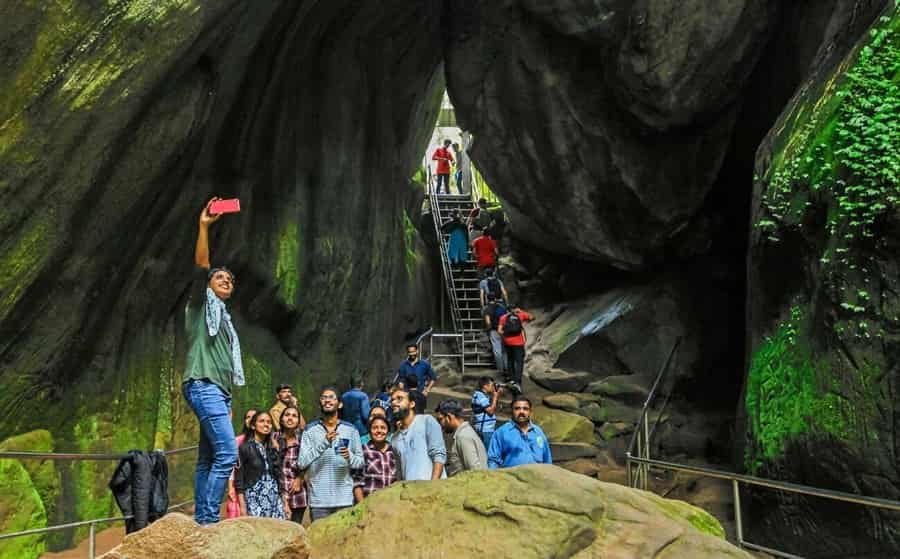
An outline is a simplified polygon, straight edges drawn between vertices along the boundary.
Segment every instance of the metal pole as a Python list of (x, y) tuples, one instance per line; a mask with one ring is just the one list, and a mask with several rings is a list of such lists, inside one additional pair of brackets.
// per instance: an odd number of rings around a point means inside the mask
[(737, 544), (740, 546), (744, 546), (741, 506), (739, 482), (736, 480), (732, 480), (734, 508)]
[(95, 523), (91, 523), (89, 526), (88, 556), (88, 559), (95, 559), (95, 545), (96, 527)]

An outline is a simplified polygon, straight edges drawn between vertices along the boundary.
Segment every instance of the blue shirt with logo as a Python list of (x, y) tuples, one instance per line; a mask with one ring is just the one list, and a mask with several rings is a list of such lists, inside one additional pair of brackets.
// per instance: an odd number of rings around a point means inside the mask
[(552, 459), (549, 442), (543, 431), (533, 423), (529, 423), (528, 433), (523, 433), (512, 420), (511, 421), (506, 423), (496, 430), (492, 436), (488, 450), (488, 465), (490, 469), (505, 468), (526, 464), (539, 463), (552, 464)]

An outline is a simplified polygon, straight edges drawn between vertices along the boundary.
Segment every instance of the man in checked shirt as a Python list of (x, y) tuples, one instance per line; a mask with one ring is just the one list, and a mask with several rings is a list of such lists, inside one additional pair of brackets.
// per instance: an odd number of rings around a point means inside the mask
[(370, 440), (362, 447), (364, 459), (364, 468), (353, 471), (354, 485), (354, 496), (357, 503), (361, 501), (371, 493), (384, 488), (388, 486), (396, 480), (396, 465), (393, 450), (387, 440), (389, 426), (385, 417), (376, 414), (369, 420), (369, 428)]

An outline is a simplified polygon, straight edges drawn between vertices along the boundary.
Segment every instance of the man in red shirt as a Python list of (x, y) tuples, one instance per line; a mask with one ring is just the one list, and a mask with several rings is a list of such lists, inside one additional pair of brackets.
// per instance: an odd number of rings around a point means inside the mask
[(517, 385), (513, 388), (521, 392), (521, 384), (523, 375), (526, 341), (524, 323), (533, 320), (533, 316), (521, 309), (516, 305), (510, 305), (507, 313), (501, 317), (498, 326), (498, 331), (502, 337), (507, 354), (507, 366), (511, 376), (511, 381)]
[[(442, 181), (446, 188), (446, 193), (450, 194), (450, 176), (451, 164), (454, 160), (453, 156), (448, 148), (452, 144), (451, 140), (444, 140), (443, 146), (436, 149), (432, 157), (432, 161), (437, 161), (436, 173), (437, 179), (436, 190), (437, 194), (441, 192), (441, 187)], [(462, 194), (461, 187), (458, 186), (459, 193)]]
[(472, 241), (472, 248), (475, 256), (478, 269), (482, 271), (486, 268), (492, 268), (496, 266), (498, 255), (498, 249), (496, 241), (490, 235), (489, 230), (484, 230), (481, 235)]

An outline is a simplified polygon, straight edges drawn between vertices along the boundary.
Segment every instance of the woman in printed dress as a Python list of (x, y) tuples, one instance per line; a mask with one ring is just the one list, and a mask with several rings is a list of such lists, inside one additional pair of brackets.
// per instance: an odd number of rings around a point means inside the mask
[(239, 463), (235, 473), (235, 485), (240, 501), (242, 515), (285, 519), (285, 505), (282, 493), (282, 454), (277, 439), (272, 436), (273, 421), (268, 411), (258, 411), (251, 420), (251, 427), (252, 436), (248, 436), (239, 449)]

